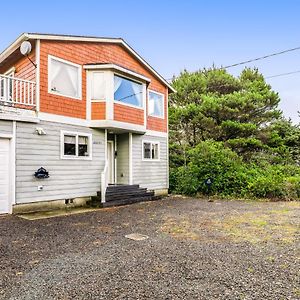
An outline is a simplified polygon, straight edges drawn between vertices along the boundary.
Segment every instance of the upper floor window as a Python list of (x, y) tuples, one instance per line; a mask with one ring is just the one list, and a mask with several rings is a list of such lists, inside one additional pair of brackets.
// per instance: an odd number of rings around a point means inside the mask
[(123, 103), (139, 107), (143, 107), (143, 85), (134, 81), (115, 75), (114, 76), (114, 100)]
[(92, 89), (91, 87), (92, 95), (92, 100), (105, 100), (106, 87), (105, 84), (105, 77), (104, 72), (93, 72), (92, 75)]
[(48, 60), (48, 83), (49, 93), (57, 94), (63, 96), (69, 97), (77, 99), (81, 99), (81, 66), (49, 55)]
[(152, 116), (163, 118), (164, 116), (164, 96), (163, 94), (152, 91), (149, 91), (148, 98), (148, 113), (151, 117)]

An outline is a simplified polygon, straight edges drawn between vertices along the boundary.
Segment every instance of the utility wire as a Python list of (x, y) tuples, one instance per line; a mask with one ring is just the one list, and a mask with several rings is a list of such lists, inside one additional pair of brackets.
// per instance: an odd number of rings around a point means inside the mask
[[(298, 71), (294, 71), (283, 73), (278, 74), (269, 76), (264, 76), (264, 79), (269, 79), (279, 77), (291, 75), (295, 74), (300, 73), (300, 70), (296, 70)], [(173, 78), (169, 79), (167, 80), (172, 80)]]
[[(237, 63), (225, 66), (226, 67), (222, 67), (219, 69), (226, 69), (249, 63), (256, 61), (262, 60), (265, 59), (279, 55), (294, 51), (299, 50), (300, 50), (300, 47), (297, 47), (288, 49), (278, 52), (276, 52), (271, 54), (256, 58), (252, 59), (251, 59)], [(279, 77), (278, 75), (283, 76), (283, 75), (279, 74), (277, 75), (273, 75), (275, 76), (274, 77)], [(173, 79), (173, 78), (174, 77), (165, 80), (170, 81)], [(273, 77), (274, 76), (270, 76), (267, 78), (269, 78)], [(292, 74), (295, 72), (289, 72)], [(286, 74), (284, 75), (289, 75), (290, 74)], [(298, 73), (298, 70), (297, 72), (294, 73)]]
[(261, 60), (272, 57), (286, 53), (298, 50), (300, 50), (300, 47), (295, 47), (297, 48), (293, 48), (274, 53), (260, 57), (252, 59), (251, 59), (237, 63), (223, 67), (223, 69), (227, 69), (233, 67), (246, 64), (252, 62), (256, 61)]
[(284, 73), (279, 74), (265, 77), (265, 79), (268, 79), (278, 77), (290, 75), (298, 73), (300, 73), (300, 70), (296, 71), (295, 71)]

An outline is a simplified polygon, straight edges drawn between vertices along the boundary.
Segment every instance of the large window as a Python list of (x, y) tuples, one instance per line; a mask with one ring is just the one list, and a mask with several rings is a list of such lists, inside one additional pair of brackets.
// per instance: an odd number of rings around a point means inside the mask
[(143, 142), (143, 160), (159, 160), (159, 144), (158, 142), (144, 141)]
[(149, 91), (148, 98), (148, 113), (151, 117), (152, 116), (163, 118), (164, 116), (164, 96), (163, 94), (151, 91)]
[(115, 75), (114, 78), (114, 100), (123, 103), (139, 107), (143, 107), (143, 85), (141, 84), (119, 76)]
[(92, 142), (92, 137), (90, 134), (67, 132), (62, 131), (61, 134), (61, 157), (64, 158), (75, 158), (90, 159), (91, 157)]
[(52, 93), (72, 98), (81, 99), (81, 66), (55, 57), (49, 56), (48, 63), (48, 84), (49, 92)]

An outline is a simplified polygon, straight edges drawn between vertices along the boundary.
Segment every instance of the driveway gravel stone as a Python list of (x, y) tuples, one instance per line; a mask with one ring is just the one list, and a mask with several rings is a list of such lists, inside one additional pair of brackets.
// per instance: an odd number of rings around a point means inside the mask
[[(177, 197), (170, 197), (161, 201), (141, 203), (123, 207), (105, 209), (76, 215), (31, 221), (22, 219), (16, 216), (0, 216), (0, 299), (179, 299), (300, 299), (300, 238), (299, 234), (300, 222), (300, 203), (227, 201), (208, 202), (208, 200)], [(136, 241), (125, 238), (125, 235), (137, 233), (150, 237), (145, 240)]]

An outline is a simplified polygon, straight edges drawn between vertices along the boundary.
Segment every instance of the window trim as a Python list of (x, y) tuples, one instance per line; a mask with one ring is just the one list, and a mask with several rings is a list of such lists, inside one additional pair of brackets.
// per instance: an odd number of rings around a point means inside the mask
[[(142, 140), (142, 161), (156, 162), (160, 161), (160, 141), (148, 140)], [(149, 158), (145, 158), (144, 155), (144, 143), (149, 143), (151, 144), (151, 148), (150, 152), (152, 153), (152, 146), (153, 144), (157, 144), (158, 146), (158, 159)]]
[[(147, 108), (148, 116), (161, 119), (165, 119), (165, 94), (155, 91), (151, 89), (148, 89), (147, 96)], [(155, 94), (160, 95), (163, 97), (163, 114), (162, 116), (158, 116), (151, 114), (150, 115), (149, 107), (150, 101), (149, 103), (150, 97), (150, 92)]]
[[(48, 55), (48, 93), (51, 94), (63, 97), (79, 100), (82, 100), (82, 66), (80, 65), (66, 60), (52, 55)], [(53, 60), (55, 60), (69, 65), (74, 67), (78, 68), (78, 92), (79, 96), (78, 97), (74, 97), (69, 95), (67, 95), (57, 92), (51, 90), (51, 77), (50, 75), (52, 71), (51, 62)]]
[[(113, 72), (113, 103), (116, 104), (120, 104), (125, 106), (130, 107), (137, 109), (144, 110), (145, 104), (145, 90), (144, 92), (145, 87), (145, 83), (141, 81), (137, 80), (125, 75), (121, 74), (117, 72)], [(114, 93), (115, 95), (114, 88), (114, 76), (117, 76), (125, 79), (136, 83), (141, 85), (142, 87), (142, 106), (138, 106), (131, 104), (126, 103), (116, 100), (115, 101)]]
[[(61, 130), (60, 135), (60, 157), (61, 159), (72, 160), (92, 160), (92, 135), (91, 133), (77, 132)], [(71, 155), (64, 155), (64, 139), (65, 135), (68, 135), (75, 136), (76, 142), (76, 146), (75, 144), (76, 150), (76, 154), (75, 156)], [(79, 136), (83, 136), (88, 138), (88, 142), (89, 156), (78, 156), (78, 140)]]

